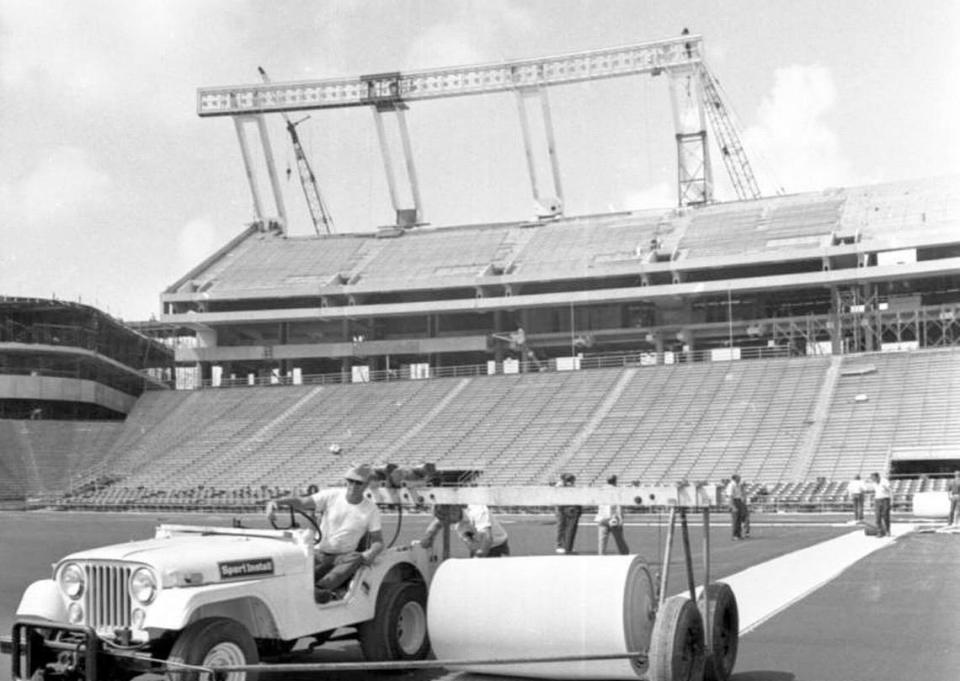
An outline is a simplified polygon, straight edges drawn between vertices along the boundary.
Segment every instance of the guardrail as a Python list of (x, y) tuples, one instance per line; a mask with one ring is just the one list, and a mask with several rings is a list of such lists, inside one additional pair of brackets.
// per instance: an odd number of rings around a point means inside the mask
[[(217, 385), (210, 379), (201, 380), (190, 390), (247, 387), (380, 383), (397, 381), (509, 375), (523, 373), (550, 373), (571, 370), (561, 366), (560, 360), (575, 359), (575, 367), (580, 370), (615, 368), (663, 366), (732, 361), (728, 359), (718, 359), (712, 350), (662, 353), (645, 352), (616, 353), (568, 358), (551, 358), (541, 361), (519, 361), (514, 365), (516, 370), (505, 370), (504, 363), (497, 363), (495, 372), (491, 372), (487, 363), (435, 367), (431, 366), (424, 374), (415, 374), (409, 368), (384, 370), (371, 370), (360, 380), (355, 379), (351, 371), (320, 374), (305, 374), (297, 382), (292, 375), (222, 378)], [(779, 346), (775, 348), (762, 347), (740, 348), (737, 360), (747, 360), (785, 358), (806, 359), (806, 356), (793, 354), (788, 347)]]

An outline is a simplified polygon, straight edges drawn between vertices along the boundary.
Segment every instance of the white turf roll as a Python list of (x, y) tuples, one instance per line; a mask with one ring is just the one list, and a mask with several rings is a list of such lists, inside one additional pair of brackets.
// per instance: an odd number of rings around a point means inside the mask
[[(568, 555), (472, 559), (451, 559), (442, 563), (432, 581), (428, 605), (428, 628), (434, 652), (440, 660), (480, 660), (593, 655), (648, 651), (656, 606), (653, 581), (645, 563), (639, 556), (572, 556)], [(466, 665), (453, 668), (488, 674), (558, 679), (635, 679), (645, 671), (646, 664), (627, 659), (500, 665)]]
[(913, 515), (917, 517), (932, 518), (948, 518), (950, 507), (949, 494), (945, 491), (916, 492), (913, 497)]

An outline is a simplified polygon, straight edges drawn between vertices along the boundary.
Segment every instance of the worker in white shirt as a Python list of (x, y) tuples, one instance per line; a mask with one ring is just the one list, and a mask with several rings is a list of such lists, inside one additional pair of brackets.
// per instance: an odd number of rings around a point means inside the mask
[(743, 522), (746, 515), (746, 509), (743, 490), (740, 481), (740, 475), (734, 474), (725, 488), (725, 492), (731, 514), (732, 540), (739, 540), (743, 539)]
[(858, 473), (847, 485), (847, 494), (853, 505), (854, 522), (863, 522), (864, 502), (864, 496), (866, 489), (865, 484)]
[(434, 517), (420, 542), (426, 548), (431, 547), (435, 536), (445, 524), (452, 525), (460, 538), (467, 547), (472, 557), (498, 557), (510, 555), (508, 536), (502, 525), (485, 505), (472, 504), (474, 505), (456, 505), (438, 506), (434, 512)]
[[(609, 538), (612, 534), (616, 543), (619, 554), (624, 555), (631, 553), (624, 537), (623, 517), (620, 505), (599, 505), (595, 521), (598, 527), (598, 555), (605, 555)], [(607, 480), (607, 484), (611, 486), (617, 486), (618, 479), (617, 475), (611, 475)]]
[(879, 473), (875, 472), (871, 474), (871, 480), (874, 493), (875, 511), (876, 521), (879, 537), (890, 536), (891, 490), (890, 483), (888, 479), (881, 477)]

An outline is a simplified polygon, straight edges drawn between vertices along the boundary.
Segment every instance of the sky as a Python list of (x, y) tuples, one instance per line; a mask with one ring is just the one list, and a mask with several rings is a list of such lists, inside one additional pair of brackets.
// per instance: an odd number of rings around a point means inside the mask
[[(0, 0), (0, 295), (66, 299), (91, 304), (127, 322), (160, 316), (160, 293), (239, 233), (255, 216), (234, 126), (229, 119), (197, 117), (196, 88), (258, 82), (258, 65), (276, 82), (534, 58), (673, 38), (684, 28), (703, 36), (706, 61), (717, 80), (764, 195), (791, 193), (959, 173), (960, 2), (931, 0), (920, 3), (873, 0), (531, 0), (328, 0), (321, 2), (266, 0)], [(566, 215), (676, 206), (676, 148), (666, 79), (634, 76), (549, 89)], [(501, 94), (411, 103), (407, 116), (426, 222), (438, 226), (531, 219), (534, 213), (515, 97)], [(394, 220), (372, 114), (364, 108), (294, 114), (300, 136), (338, 233), (370, 232)], [(314, 234), (297, 175), (293, 150), (278, 114), (266, 120), (281, 182), (290, 235)], [(734, 199), (721, 164), (714, 163), (718, 199)], [(541, 120), (531, 114), (535, 142), (543, 140)], [(395, 117), (387, 116), (387, 129), (395, 136)]]

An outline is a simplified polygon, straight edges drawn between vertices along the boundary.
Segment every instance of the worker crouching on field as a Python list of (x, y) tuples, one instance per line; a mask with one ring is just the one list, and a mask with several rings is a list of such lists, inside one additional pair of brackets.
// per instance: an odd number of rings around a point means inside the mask
[[(284, 497), (266, 502), (266, 516), (272, 523), (278, 506), (288, 506), (305, 513), (316, 512), (321, 514), (320, 522), (321, 540), (315, 550), (315, 601), (325, 603), (337, 597), (335, 590), (348, 582), (360, 566), (371, 564), (384, 547), (379, 509), (373, 501), (365, 496), (371, 475), (369, 467), (362, 465), (351, 468), (345, 475), (347, 487), (323, 489), (313, 495)], [(360, 543), (366, 536), (368, 547), (360, 551)]]
[(445, 524), (450, 524), (467, 547), (471, 557), (498, 557), (510, 555), (507, 532), (485, 505), (438, 505), (434, 511), (434, 517), (420, 542), (423, 547), (430, 548), (436, 535)]

